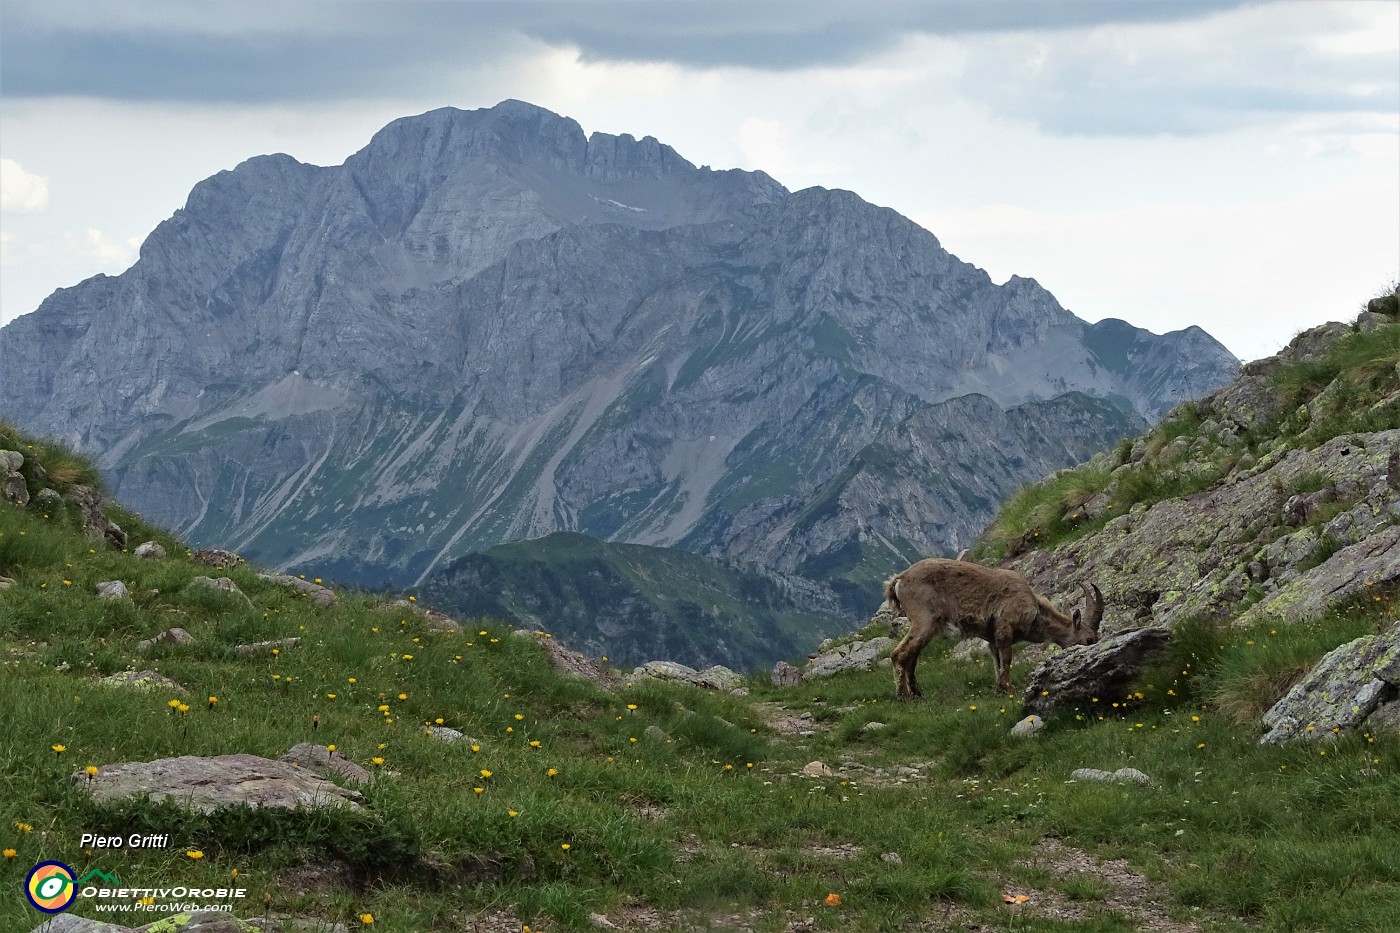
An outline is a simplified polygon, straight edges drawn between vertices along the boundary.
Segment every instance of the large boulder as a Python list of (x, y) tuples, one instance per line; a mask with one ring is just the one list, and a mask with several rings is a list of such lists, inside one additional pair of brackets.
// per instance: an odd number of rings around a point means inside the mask
[(1400, 620), (1381, 633), (1356, 639), (1329, 652), (1302, 681), (1297, 684), (1263, 716), (1263, 724), (1268, 731), (1260, 740), (1260, 744), (1280, 744), (1300, 739), (1313, 741), (1334, 736), (1335, 730), (1352, 729), (1361, 725), (1379, 708), (1400, 696)]
[(1028, 714), (1046, 716), (1058, 711), (1090, 706), (1096, 697), (1105, 702), (1121, 698), (1128, 693), (1147, 663), (1165, 647), (1170, 637), (1170, 631), (1163, 627), (1148, 627), (1111, 636), (1093, 645), (1073, 646), (1051, 655), (1034, 670), (1024, 696), (1023, 709)]
[(99, 803), (136, 798), (157, 802), (169, 800), (190, 809), (208, 813), (223, 807), (244, 805), (255, 808), (344, 807), (356, 809), (365, 801), (362, 795), (324, 780), (308, 769), (247, 754), (233, 754), (210, 757), (184, 756), (145, 762), (128, 762), (100, 766), (98, 776), (90, 779), (84, 770), (73, 773), (72, 781)]

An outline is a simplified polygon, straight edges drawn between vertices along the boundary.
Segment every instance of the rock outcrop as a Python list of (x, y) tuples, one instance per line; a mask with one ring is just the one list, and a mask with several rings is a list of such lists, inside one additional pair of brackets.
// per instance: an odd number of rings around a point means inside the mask
[(1330, 739), (1343, 728), (1349, 730), (1363, 725), (1378, 709), (1400, 697), (1400, 620), (1385, 631), (1344, 644), (1330, 652), (1297, 684), (1263, 716), (1263, 725), (1268, 730), (1260, 740), (1261, 744), (1281, 744), (1295, 740), (1316, 741)]
[(193, 811), (210, 812), (222, 807), (244, 805), (255, 808), (344, 807), (356, 809), (365, 801), (360, 794), (340, 787), (321, 778), (308, 769), (247, 754), (234, 754), (209, 757), (185, 756), (145, 762), (132, 762), (102, 765), (94, 779), (81, 770), (72, 775), (72, 781), (98, 803), (139, 797), (155, 802), (170, 800)]

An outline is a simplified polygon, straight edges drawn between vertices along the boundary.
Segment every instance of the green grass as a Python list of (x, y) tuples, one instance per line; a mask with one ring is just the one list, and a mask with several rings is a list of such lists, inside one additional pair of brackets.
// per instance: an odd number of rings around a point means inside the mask
[[(1059, 876), (1036, 863), (1036, 843), (1050, 835), (1099, 859), (1123, 859), (1157, 886), (1171, 913), (1216, 931), (1384, 930), (1400, 905), (1400, 745), (1395, 736), (1344, 736), (1325, 746), (1260, 747), (1243, 707), (1259, 710), (1300, 666), (1395, 616), (1395, 593), (1378, 591), (1313, 625), (1239, 632), (1188, 624), (1133, 693), (1060, 716), (1030, 743), (1009, 736), (1021, 705), (995, 693), (988, 659), (953, 660), (948, 641), (933, 641), (920, 664), (924, 701), (895, 703), (888, 669), (827, 679), (780, 691), (754, 678), (747, 698), (639, 681), (610, 692), (554, 673), (534, 637), (516, 637), (500, 622), (476, 619), (450, 634), (362, 594), (322, 610), (241, 565), (219, 573), (192, 562), (179, 542), (126, 513), (116, 517), (136, 543), (155, 537), (170, 557), (144, 562), (79, 537), (71, 514), (0, 507), (0, 573), (17, 581), (0, 595), (0, 705), (7, 727), (0, 742), (0, 849), (16, 851), (0, 865), (0, 929), (32, 929), (41, 919), (16, 895), (30, 866), (50, 857), (141, 885), (175, 877), (212, 886), (238, 879), (273, 911), (319, 916), (354, 926), (369, 912), (378, 931), (469, 930), (479, 915), (499, 911), (545, 931), (594, 929), (589, 915), (654, 909), (670, 929), (724, 927), (729, 916), (769, 932), (811, 916), (817, 930), (884, 931), (955, 922), (1003, 931), (1129, 931), (1138, 927), (1120, 896), (1096, 876)], [(232, 811), (206, 815), (146, 803), (96, 807), (68, 776), (86, 766), (191, 754), (250, 753), (274, 758), (299, 741), (329, 744), (373, 772), (365, 811)], [(190, 688), (181, 712), (168, 695), (100, 686), (100, 675), (151, 666)], [(171, 833), (169, 850), (83, 852), (80, 833)], [(771, 731), (756, 700), (812, 712), (816, 734), (796, 737)], [(1136, 767), (1154, 778), (1149, 787), (1069, 782), (1076, 767)], [(251, 610), (188, 585), (195, 575), (229, 575), (255, 604)], [(137, 655), (135, 644), (177, 624), (198, 642)], [(234, 645), (296, 635), (300, 647), (240, 659)], [(430, 740), (422, 726), (439, 720), (475, 739), (478, 750)], [(1080, 908), (1081, 919), (1052, 919), (1035, 908), (1051, 892)], [(130, 603), (98, 602), (92, 588), (107, 579), (126, 581)], [(1009, 909), (1000, 895), (1010, 889), (1035, 891), (1029, 909)], [(847, 770), (823, 779), (798, 774), (813, 759)], [(305, 865), (329, 862), (332, 882), (308, 886)]]

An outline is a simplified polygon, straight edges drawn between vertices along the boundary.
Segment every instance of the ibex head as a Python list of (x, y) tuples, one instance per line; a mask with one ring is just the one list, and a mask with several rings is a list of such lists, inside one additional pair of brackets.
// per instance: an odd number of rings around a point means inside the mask
[(1089, 645), (1097, 643), (1100, 637), (1099, 629), (1101, 624), (1104, 606), (1104, 598), (1098, 587), (1091, 583), (1080, 583), (1086, 597), (1083, 611), (1076, 607), (1071, 616), (1071, 630), (1067, 641), (1063, 642), (1064, 646), (1077, 645)]

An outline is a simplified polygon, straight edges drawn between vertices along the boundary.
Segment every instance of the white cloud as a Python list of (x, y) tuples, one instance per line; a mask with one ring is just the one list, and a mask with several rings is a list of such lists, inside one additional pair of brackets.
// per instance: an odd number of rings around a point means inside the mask
[(47, 206), (49, 197), (47, 177), (29, 173), (16, 160), (0, 158), (0, 211), (22, 213), (41, 211)]
[(13, 250), (14, 238), (9, 232), (0, 231), (0, 265), (9, 260)]
[(64, 239), (71, 250), (84, 257), (94, 259), (106, 266), (125, 266), (130, 263), (140, 245), (140, 237), (130, 237), (124, 241), (114, 240), (98, 229), (89, 226), (81, 237), (71, 233), (65, 234)]

